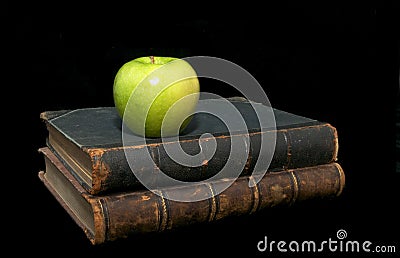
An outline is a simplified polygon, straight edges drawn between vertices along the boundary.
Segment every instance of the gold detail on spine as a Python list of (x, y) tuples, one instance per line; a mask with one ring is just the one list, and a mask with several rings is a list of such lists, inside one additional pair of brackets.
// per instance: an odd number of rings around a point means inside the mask
[(251, 214), (257, 211), (260, 201), (260, 195), (258, 185), (255, 180), (253, 176), (250, 176), (249, 179), (250, 185), (254, 185), (255, 186), (251, 187), (253, 195), (253, 202), (252, 207), (250, 213)]
[(210, 212), (209, 221), (213, 221), (215, 218), (217, 210), (217, 204), (215, 194), (213, 189), (210, 183), (205, 184), (207, 185), (211, 193), (211, 207)]
[(288, 171), (290, 175), (293, 182), (293, 197), (291, 203), (292, 205), (297, 200), (299, 192), (299, 183), (295, 174), (293, 173), (296, 171), (292, 170), (290, 171)]
[(158, 191), (157, 189), (156, 194), (160, 197), (161, 203), (161, 214), (159, 231), (164, 231), (167, 227), (168, 218), (168, 214), (167, 207), (164, 195), (162, 191)]

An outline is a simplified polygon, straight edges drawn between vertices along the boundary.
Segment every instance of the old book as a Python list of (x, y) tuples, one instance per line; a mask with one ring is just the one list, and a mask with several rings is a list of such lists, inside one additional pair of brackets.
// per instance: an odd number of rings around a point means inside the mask
[[(46, 111), (41, 113), (41, 119), (45, 122), (48, 132), (47, 144), (63, 161), (83, 187), (91, 194), (97, 194), (128, 189), (137, 189), (143, 186), (131, 170), (157, 174), (160, 170), (167, 175), (177, 180), (184, 181), (199, 181), (210, 178), (218, 173), (225, 165), (230, 155), (235, 154), (239, 150), (230, 147), (232, 138), (249, 138), (249, 144), (245, 144), (248, 154), (244, 161), (238, 161), (237, 167), (242, 168), (241, 175), (249, 175), (253, 172), (256, 162), (264, 159), (259, 159), (261, 137), (267, 138), (274, 134), (275, 150), (269, 165), (269, 171), (305, 167), (329, 163), (337, 160), (338, 148), (338, 137), (336, 128), (327, 122), (323, 122), (275, 109), (273, 111), (277, 127), (260, 129), (257, 117), (248, 101), (232, 101), (233, 105), (237, 108), (244, 119), (248, 130), (237, 132), (229, 132), (223, 122), (209, 114), (199, 113), (194, 116), (186, 131), (178, 140), (162, 141), (158, 139), (146, 139), (145, 143), (134, 138), (127, 144), (123, 144), (122, 135), (122, 121), (114, 107), (104, 107), (54, 111)], [(212, 134), (215, 138), (217, 147), (215, 152), (211, 159), (204, 156), (198, 167), (181, 165), (170, 158), (166, 151), (165, 147), (179, 144), (188, 155), (195, 155), (200, 152), (201, 144), (209, 143), (207, 137), (200, 138), (206, 133)], [(154, 164), (143, 163), (144, 152), (149, 153)], [(128, 163), (125, 152), (128, 152), (136, 167), (132, 169), (132, 162)], [(266, 112), (261, 104), (257, 104), (262, 112)]]
[[(238, 177), (226, 190), (217, 195), (213, 195), (213, 190), (229, 179), (206, 183), (193, 184), (189, 187), (171, 187), (158, 190), (159, 194), (147, 190), (113, 193), (106, 195), (92, 195), (88, 193), (49, 148), (45, 147), (38, 150), (45, 156), (45, 170), (39, 172), (38, 176), (57, 200), (84, 232), (92, 244), (100, 244), (106, 242), (128, 237), (138, 233), (155, 232), (174, 229), (196, 223), (205, 223), (219, 220), (232, 216), (249, 215), (262, 209), (280, 206), (286, 207), (298, 202), (314, 199), (327, 200), (335, 198), (341, 194), (345, 184), (345, 175), (340, 165), (336, 162), (298, 169), (291, 169), (274, 173), (268, 173), (253, 187), (248, 186), (253, 177), (249, 176)], [(210, 197), (196, 202), (185, 202), (173, 201), (166, 197), (177, 193), (185, 195), (203, 195)]]

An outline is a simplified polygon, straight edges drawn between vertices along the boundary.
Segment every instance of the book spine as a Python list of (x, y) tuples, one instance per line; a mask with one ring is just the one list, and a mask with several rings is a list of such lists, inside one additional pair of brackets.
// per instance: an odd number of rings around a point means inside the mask
[[(191, 182), (205, 180), (219, 173), (225, 165), (231, 153), (231, 138), (224, 136), (215, 136), (217, 147), (212, 159), (203, 158), (201, 167), (190, 167), (179, 164), (170, 158), (162, 144), (150, 144), (135, 148), (95, 149), (87, 150), (93, 161), (93, 188), (88, 190), (92, 194), (97, 194), (128, 189), (139, 189), (143, 187), (133, 172), (151, 174), (156, 178), (160, 171), (177, 180)], [(328, 123), (298, 128), (280, 130), (276, 130), (276, 143), (275, 150), (268, 171), (279, 171), (283, 169), (288, 169), (312, 166), (329, 163), (337, 160), (338, 146), (338, 138), (336, 129)], [(250, 144), (245, 143), (248, 153), (248, 158), (242, 163), (234, 164), (234, 166), (244, 168), (240, 175), (248, 175), (252, 173), (259, 156), (262, 134), (272, 134), (268, 131), (248, 134)], [(196, 139), (168, 144), (180, 144), (183, 150), (189, 155), (199, 154), (201, 142)], [(142, 157), (149, 153), (154, 163), (149, 166)], [(131, 156), (129, 166), (126, 155)]]
[(339, 147), (337, 129), (329, 124), (322, 124), (320, 125), (316, 125), (290, 129), (278, 130), (276, 134), (276, 146), (274, 155), (270, 166), (270, 170), (277, 170), (297, 168), (324, 164), (337, 161), (338, 149)]
[[(299, 201), (322, 198), (332, 198), (341, 195), (345, 182), (344, 174), (340, 164), (333, 163), (312, 167), (295, 169), (267, 174), (253, 187), (249, 187), (249, 181), (254, 179), (250, 177), (242, 177), (236, 180), (226, 189), (218, 195), (213, 194), (220, 186), (221, 182), (199, 184), (193, 187), (167, 188), (158, 191), (158, 194), (148, 191), (133, 192), (119, 195), (110, 195), (102, 197), (98, 202), (96, 211), (98, 215), (95, 224), (102, 225), (95, 228), (99, 230), (95, 234), (96, 243), (124, 238), (136, 233), (153, 232), (158, 232), (196, 223), (211, 222), (231, 216), (250, 214), (262, 209), (278, 206), (289, 206)], [(194, 202), (181, 202), (170, 200), (167, 196), (176, 195), (178, 191), (182, 191), (177, 194), (184, 195), (213, 196), (209, 198)]]

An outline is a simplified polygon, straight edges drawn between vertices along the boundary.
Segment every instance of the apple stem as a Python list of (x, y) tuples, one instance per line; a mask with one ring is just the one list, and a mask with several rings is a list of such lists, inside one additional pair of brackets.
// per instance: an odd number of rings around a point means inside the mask
[(154, 64), (155, 63), (154, 56), (150, 56), (151, 63)]

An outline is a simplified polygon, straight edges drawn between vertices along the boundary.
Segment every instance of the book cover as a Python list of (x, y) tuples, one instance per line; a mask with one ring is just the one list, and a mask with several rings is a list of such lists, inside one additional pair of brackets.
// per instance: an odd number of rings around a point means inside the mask
[[(239, 151), (230, 145), (233, 138), (245, 141), (246, 137), (250, 140), (244, 143), (247, 150), (247, 156), (245, 160), (234, 159), (234, 166), (241, 167), (240, 176), (251, 174), (259, 157), (261, 145), (261, 137), (267, 137), (274, 136), (275, 149), (269, 164), (269, 171), (274, 171), (311, 166), (329, 163), (337, 160), (338, 148), (338, 137), (336, 128), (327, 122), (323, 122), (275, 109), (273, 111), (276, 122), (276, 127), (261, 130), (256, 115), (248, 101), (232, 101), (245, 120), (248, 131), (242, 132), (229, 132), (224, 124), (217, 118), (208, 114), (196, 114), (193, 118), (187, 129), (178, 139), (163, 141), (159, 139), (146, 139), (145, 144), (138, 137), (132, 136), (128, 145), (122, 140), (122, 121), (114, 107), (103, 107), (56, 111), (46, 111), (41, 113), (41, 118), (45, 123), (49, 132), (47, 144), (65, 164), (88, 192), (92, 194), (96, 194), (127, 189), (138, 189), (143, 186), (132, 171), (156, 175), (160, 171), (174, 179), (182, 181), (199, 181), (210, 178), (222, 170), (231, 155)], [(209, 142), (209, 137), (201, 138), (206, 133), (212, 134), (216, 142), (215, 152), (211, 159), (205, 156), (200, 157), (200, 166), (184, 166), (171, 159), (165, 149), (169, 146), (179, 146), (189, 155), (197, 155), (201, 149), (208, 149), (201, 145)], [(145, 155), (150, 155), (152, 163), (148, 164), (142, 161)], [(134, 162), (128, 163), (127, 154)], [(261, 104), (257, 105), (262, 108)]]
[[(85, 233), (90, 242), (95, 245), (128, 237), (136, 233), (157, 232), (185, 226), (194, 223), (205, 223), (219, 220), (232, 216), (238, 216), (249, 215), (262, 209), (270, 208), (278, 206), (288, 206), (298, 202), (314, 199), (330, 199), (338, 197), (342, 192), (345, 185), (345, 177), (342, 167), (336, 162), (316, 166), (282, 171), (274, 173), (268, 173), (253, 187), (249, 187), (248, 181), (255, 179), (250, 176), (244, 176), (237, 179), (224, 191), (217, 195), (212, 195), (213, 190), (225, 180), (208, 183), (194, 184), (190, 187), (174, 187), (159, 189), (157, 194), (148, 190), (114, 193), (106, 195), (92, 195), (86, 191), (70, 172), (48, 147), (39, 149), (45, 159), (45, 170), (39, 172), (38, 176), (51, 193)], [(212, 197), (196, 202), (181, 202), (170, 200), (168, 196), (177, 192), (186, 195), (209, 195)]]

